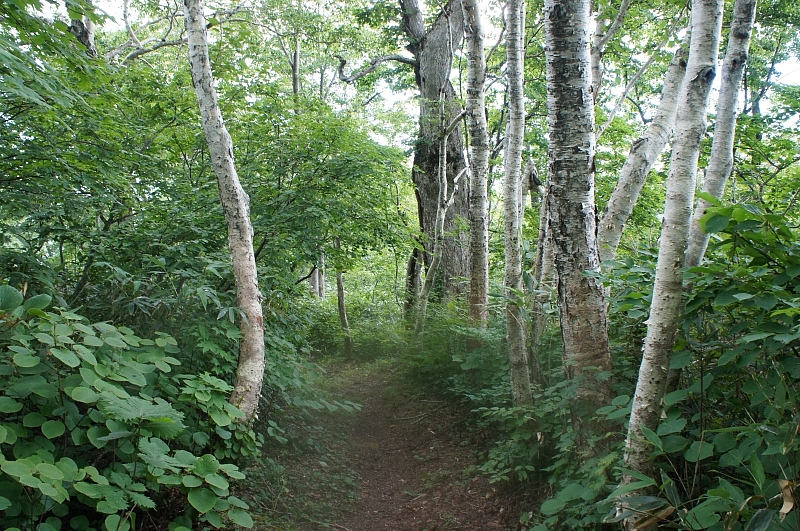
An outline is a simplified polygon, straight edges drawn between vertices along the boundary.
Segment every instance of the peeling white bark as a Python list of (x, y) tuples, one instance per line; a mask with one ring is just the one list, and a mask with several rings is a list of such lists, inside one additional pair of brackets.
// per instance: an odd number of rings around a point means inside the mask
[[(669, 365), (682, 310), (683, 267), (691, 218), (700, 143), (705, 132), (707, 107), (712, 83), (715, 76), (723, 9), (723, 0), (698, 0), (693, 3), (690, 52), (685, 79), (681, 89), (669, 175), (667, 182), (665, 211), (650, 314), (642, 359), (635, 392), (626, 443), (625, 460), (627, 468), (652, 475), (651, 447), (643, 436), (642, 426), (655, 431), (659, 422)], [(622, 482), (627, 483), (633, 479), (625, 475)], [(628, 527), (633, 528), (633, 522), (627, 522)]]
[(601, 262), (614, 259), (625, 225), (631, 214), (640, 194), (650, 170), (672, 135), (681, 85), (685, 76), (688, 51), (688, 36), (675, 54), (664, 80), (661, 102), (654, 118), (643, 135), (631, 145), (629, 154), (620, 172), (620, 176), (599, 224), (597, 237)]
[[(721, 74), (721, 80), (711, 154), (702, 190), (720, 199), (733, 167), (733, 151), (739, 90), (747, 60), (750, 42), (756, 11), (757, 0), (735, 0), (728, 44)], [(709, 237), (700, 227), (699, 222), (710, 205), (705, 199), (699, 199), (696, 203), (686, 256), (686, 267), (692, 267), (700, 264), (707, 248)]]
[(524, 132), (523, 49), (525, 10), (525, 2), (521, 0), (509, 0), (506, 7), (506, 34), (509, 117), (506, 133), (506, 143), (504, 159), (504, 222), (505, 244), (505, 275), (504, 282), (506, 289), (505, 313), (507, 328), (507, 338), (511, 368), (511, 379), (512, 395), (516, 405), (532, 404), (529, 368), (525, 343), (525, 323), (515, 292), (522, 291), (521, 199), (522, 148)]
[(488, 291), (489, 287), (488, 240), (488, 197), (487, 184), (489, 160), (489, 136), (485, 108), (485, 81), (486, 67), (480, 6), (477, 0), (463, 0), (467, 54), (466, 114), (469, 126), (471, 155), (470, 204), (470, 269), (469, 318), (473, 324), (485, 328), (488, 320)]
[(595, 153), (594, 112), (589, 42), (591, 25), (590, 0), (545, 0), (545, 15), (549, 138), (550, 142), (547, 187), (547, 229), (552, 240), (564, 350), (564, 362), (568, 377), (577, 380), (577, 404), (595, 408), (611, 399), (607, 378), (598, 378), (598, 372), (610, 372), (611, 362), (604, 295), (601, 283), (595, 278), (585, 275), (584, 271), (599, 271), (599, 261), (597, 249), (594, 192), (594, 159)]
[(229, 244), (236, 288), (237, 304), (246, 317), (239, 320), (242, 334), (239, 346), (239, 357), (235, 385), (230, 401), (244, 412), (244, 421), (248, 421), (254, 417), (258, 406), (265, 367), (263, 318), (253, 245), (253, 231), (250, 219), (249, 198), (239, 182), (233, 155), (233, 143), (223, 121), (213, 80), (209, 57), (206, 24), (200, 0), (184, 0), (185, 26), (188, 39), (188, 48), (192, 77), (198, 99), (202, 123), (219, 189), (220, 197), (227, 223)]

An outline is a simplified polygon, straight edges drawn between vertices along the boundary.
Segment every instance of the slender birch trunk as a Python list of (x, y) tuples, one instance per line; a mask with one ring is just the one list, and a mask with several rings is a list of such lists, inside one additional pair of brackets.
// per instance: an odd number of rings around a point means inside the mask
[[(337, 305), (340, 322), (340, 324), (345, 335), (344, 339), (343, 350), (344, 357), (349, 360), (352, 356), (352, 346), (353, 342), (346, 309), (344, 282), (344, 272), (337, 268), (336, 276), (337, 288)], [(334, 246), (337, 250), (342, 248), (340, 241), (337, 236), (334, 241)]]
[[(720, 199), (733, 167), (733, 151), (739, 90), (747, 60), (752, 30), (755, 18), (757, 0), (735, 0), (727, 50), (721, 73), (721, 80), (711, 154), (702, 191)], [(710, 205), (706, 200), (701, 198), (696, 203), (693, 220), (690, 229), (688, 246), (686, 256), (686, 266), (691, 267), (698, 265), (702, 259), (708, 245), (709, 235), (700, 228), (699, 222)]]
[(188, 39), (189, 60), (204, 130), (210, 153), (228, 229), (228, 237), (237, 295), (237, 304), (245, 316), (239, 320), (242, 335), (239, 346), (239, 357), (235, 385), (230, 401), (244, 412), (244, 420), (248, 421), (254, 417), (259, 401), (265, 365), (263, 320), (261, 302), (253, 244), (253, 231), (250, 219), (249, 198), (239, 181), (234, 161), (232, 140), (224, 124), (214, 85), (209, 56), (206, 25), (200, 0), (184, 0), (185, 25)]
[[(706, 128), (706, 111), (712, 84), (715, 74), (722, 20), (723, 0), (699, 0), (693, 3), (690, 52), (685, 80), (682, 86), (666, 193), (666, 201), (651, 309), (626, 442), (625, 461), (627, 468), (652, 475), (651, 447), (642, 434), (643, 426), (655, 431), (659, 422), (669, 365), (682, 310), (683, 267), (691, 218), (700, 143)], [(633, 479), (625, 474), (622, 482), (627, 483)], [(627, 527), (632, 528), (634, 522), (627, 522)]]
[(518, 293), (522, 292), (522, 258), (520, 209), (521, 193), (522, 148), (524, 131), (523, 48), (525, 10), (525, 2), (521, 0), (509, 0), (506, 13), (507, 76), (509, 87), (509, 118), (506, 133), (506, 142), (504, 160), (504, 183), (505, 283), (506, 293), (505, 313), (511, 373), (512, 395), (516, 405), (532, 404), (529, 369), (525, 344), (525, 322), (522, 315)]
[(488, 255), (488, 195), (487, 186), (489, 159), (489, 136), (485, 111), (485, 95), (484, 91), (486, 67), (483, 39), (483, 31), (479, 4), (477, 0), (463, 0), (465, 16), (465, 31), (467, 46), (467, 62), (466, 114), (469, 126), (471, 155), (470, 208), (470, 271), (469, 316), (471, 323), (482, 328), (486, 328), (488, 317), (488, 276), (489, 272)]
[(625, 17), (630, 6), (632, 0), (622, 0), (616, 16), (613, 21), (604, 20), (603, 13), (598, 14), (592, 41), (590, 60), (592, 75), (592, 87), (594, 102), (598, 100), (600, 90), (602, 86), (603, 69), (602, 58), (606, 47), (608, 43), (621, 28)]
[(646, 132), (632, 144), (629, 154), (620, 172), (620, 176), (599, 224), (597, 237), (601, 262), (614, 259), (626, 223), (632, 212), (650, 170), (672, 135), (676, 115), (678, 98), (686, 70), (686, 58), (688, 54), (688, 36), (676, 52), (665, 77), (660, 105), (653, 120), (648, 126)]
[(547, 230), (552, 241), (564, 351), (564, 364), (568, 377), (577, 381), (577, 412), (586, 407), (592, 410), (610, 400), (610, 387), (607, 380), (611, 367), (611, 361), (603, 287), (596, 278), (585, 275), (584, 271), (599, 271), (596, 232), (594, 190), (594, 158), (595, 154), (594, 111), (591, 81), (589, 38), (591, 24), (591, 0), (545, 0), (545, 17), (549, 138), (550, 142), (547, 187)]

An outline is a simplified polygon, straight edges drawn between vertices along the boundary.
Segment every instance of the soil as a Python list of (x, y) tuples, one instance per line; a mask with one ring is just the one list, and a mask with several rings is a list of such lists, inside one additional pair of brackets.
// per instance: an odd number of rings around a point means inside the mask
[[(452, 530), (499, 531), (517, 529), (518, 513), (512, 502), (499, 495), (480, 475), (464, 473), (475, 461), (473, 452), (465, 440), (468, 436), (455, 428), (458, 416), (447, 402), (428, 397), (406, 396), (392, 371), (354, 371), (345, 378), (340, 393), (344, 398), (362, 404), (362, 409), (347, 422), (339, 424), (343, 444), (335, 451), (357, 479), (352, 485), (349, 496), (346, 487), (333, 494), (332, 504), (334, 509), (326, 519), (299, 523), (300, 531), (317, 531), (323, 529), (336, 529), (346, 531), (445, 531)], [(304, 497), (331, 497), (331, 492), (319, 493), (311, 486)], [(321, 480), (316, 490), (332, 488)]]

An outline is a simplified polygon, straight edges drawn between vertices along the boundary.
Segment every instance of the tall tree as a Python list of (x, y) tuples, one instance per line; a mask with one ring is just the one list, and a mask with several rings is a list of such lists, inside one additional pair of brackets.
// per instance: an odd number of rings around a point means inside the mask
[(487, 186), (489, 159), (489, 136), (485, 108), (485, 87), (486, 61), (483, 40), (483, 31), (480, 8), (478, 0), (463, 0), (465, 16), (465, 31), (467, 46), (467, 61), (466, 115), (468, 120), (470, 137), (470, 160), (471, 166), (470, 185), (470, 261), (469, 316), (472, 323), (485, 328), (488, 318), (488, 282), (489, 274), (488, 251), (488, 196)]
[[(738, 97), (743, 74), (747, 61), (750, 39), (755, 18), (757, 0), (735, 0), (727, 49), (721, 73), (721, 80), (711, 153), (702, 191), (720, 199), (733, 167), (733, 153)], [(710, 204), (706, 199), (700, 198), (695, 206), (693, 221), (690, 228), (688, 246), (686, 254), (686, 266), (690, 267), (698, 265), (702, 259), (709, 241), (709, 235), (701, 229), (699, 221), (704, 215)]]
[(525, 2), (520, 0), (510, 0), (506, 7), (506, 39), (509, 112), (504, 161), (504, 210), (505, 266), (504, 284), (506, 289), (505, 313), (509, 354), (511, 367), (511, 383), (513, 399), (516, 404), (532, 404), (530, 376), (525, 343), (525, 322), (522, 315), (519, 294), (522, 290), (521, 193), (522, 147), (524, 136), (523, 50)]
[[(712, 85), (715, 75), (722, 19), (723, 0), (701, 0), (693, 4), (691, 18), (691, 40), (689, 58), (679, 101), (666, 195), (666, 200), (652, 301), (643, 354), (634, 397), (626, 443), (625, 462), (629, 469), (648, 474), (652, 473), (651, 448), (643, 434), (642, 428), (656, 429), (660, 417), (670, 359), (682, 310), (683, 266), (692, 213), (696, 174), (701, 140), (705, 132), (707, 106)], [(625, 475), (623, 482), (630, 482), (632, 477)]]
[(549, 160), (547, 186), (547, 229), (553, 245), (565, 363), (568, 377), (577, 379), (577, 404), (596, 406), (606, 402), (610, 396), (607, 374), (611, 367), (606, 311), (602, 285), (596, 278), (585, 275), (584, 271), (599, 271), (599, 265), (595, 225), (594, 178), (595, 137), (594, 132), (594, 107), (590, 64), (591, 4), (590, 0), (546, 0), (545, 5), (548, 122), (549, 126)]
[[(436, 214), (439, 202), (439, 102), (440, 91), (445, 95), (445, 122), (449, 124), (461, 111), (450, 78), (454, 49), (460, 46), (464, 33), (464, 14), (461, 0), (449, 0), (441, 9), (430, 29), (426, 29), (423, 15), (418, 0), (400, 0), (404, 30), (409, 40), (407, 48), (414, 56), (415, 79), (420, 93), (419, 132), (415, 147), (412, 175), (416, 190), (421, 227), (425, 235), (425, 265), (430, 265), (435, 237)], [(469, 252), (468, 234), (458, 228), (457, 219), (469, 219), (468, 187), (461, 187), (453, 197), (453, 205), (448, 210), (444, 228), (445, 237), (442, 250), (441, 265), (445, 289), (449, 292), (459, 291), (458, 278), (469, 277)], [(463, 135), (459, 123), (445, 145), (447, 162), (446, 177), (449, 189), (454, 190), (454, 180), (465, 167), (463, 148)]]
[(237, 303), (243, 315), (240, 319), (241, 336), (239, 347), (239, 357), (235, 384), (230, 401), (244, 412), (244, 421), (252, 419), (255, 415), (260, 396), (265, 366), (263, 318), (253, 243), (253, 230), (250, 219), (249, 197), (240, 184), (233, 155), (233, 143), (223, 121), (210, 64), (206, 24), (200, 0), (184, 0), (184, 15), (192, 77), (196, 92), (204, 131), (218, 185), (220, 198), (227, 223), (229, 244), (236, 288)]
[(688, 36), (676, 52), (665, 76), (660, 104), (653, 119), (649, 124), (644, 134), (632, 144), (627, 158), (620, 172), (619, 178), (604, 212), (598, 228), (600, 262), (614, 258), (625, 226), (631, 214), (649, 173), (653, 165), (672, 135), (680, 90), (686, 71), (686, 58), (688, 54)]
[(415, 332), (418, 336), (423, 332), (427, 309), (436, 275), (442, 261), (445, 236), (444, 232), (447, 213), (452, 206), (457, 193), (460, 179), (466, 171), (466, 167), (455, 177), (453, 183), (454, 189), (450, 193), (447, 178), (447, 151), (446, 147), (449, 137), (457, 127), (464, 113), (457, 115), (448, 125), (446, 112), (447, 102), (444, 88), (440, 93), (439, 106), (439, 131), (438, 192), (436, 214), (434, 225), (434, 238), (431, 261), (426, 271), (424, 281), (418, 299), (415, 327)]

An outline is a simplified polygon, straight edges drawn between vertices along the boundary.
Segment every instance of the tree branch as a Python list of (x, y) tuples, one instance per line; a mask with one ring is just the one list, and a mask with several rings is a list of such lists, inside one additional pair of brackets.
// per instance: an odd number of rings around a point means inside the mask
[(349, 84), (354, 82), (363, 77), (374, 72), (382, 63), (389, 61), (394, 61), (409, 65), (416, 68), (420, 65), (416, 60), (397, 54), (390, 55), (374, 58), (370, 61), (370, 65), (348, 76), (344, 72), (344, 67), (347, 61), (342, 57), (338, 55), (333, 56), (340, 60), (340, 64), (338, 70), (338, 78), (342, 81)]

